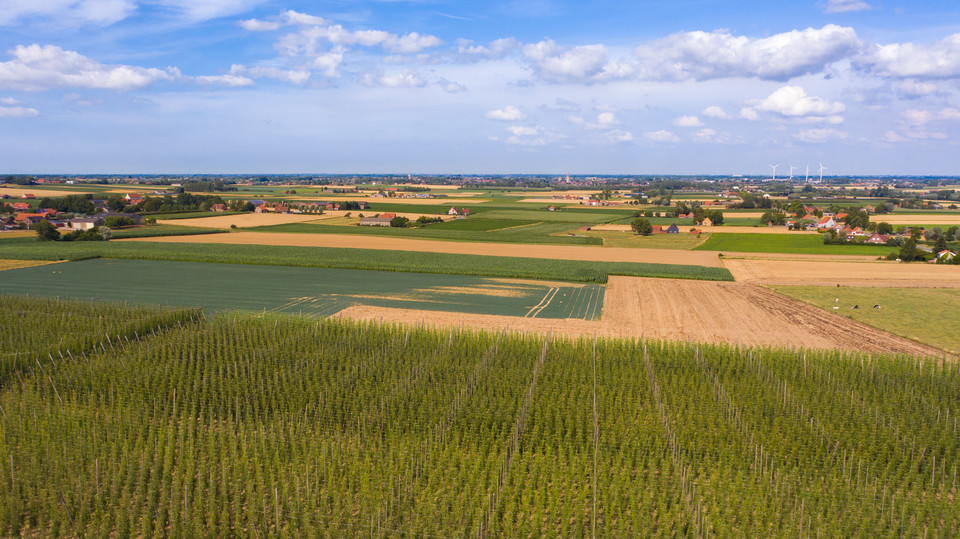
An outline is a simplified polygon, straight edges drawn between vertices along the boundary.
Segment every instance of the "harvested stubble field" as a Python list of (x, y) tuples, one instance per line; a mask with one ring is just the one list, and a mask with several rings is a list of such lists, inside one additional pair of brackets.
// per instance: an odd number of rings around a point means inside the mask
[(877, 215), (871, 216), (871, 221), (876, 222), (885, 222), (894, 225), (960, 225), (960, 214), (934, 213), (924, 213), (922, 214), (895, 214)]
[(691, 265), (719, 268), (722, 264), (714, 252), (577, 246), (472, 243), (445, 241), (421, 240), (371, 236), (324, 234), (298, 234), (243, 232), (231, 234), (222, 234), (184, 238), (169, 237), (145, 238), (138, 241), (161, 242), (178, 242), (224, 244), (276, 245), (314, 247), (337, 247), (459, 254), (466, 254), (589, 261), (634, 262)]
[(0, 271), (12, 269), (24, 268), (44, 265), (54, 263), (49, 261), (25, 260), (18, 260), (0, 259)]
[(828, 261), (794, 260), (786, 258), (776, 259), (771, 258), (725, 259), (722, 264), (733, 274), (736, 281), (764, 285), (870, 286), (879, 287), (923, 287), (960, 288), (960, 270), (956, 266), (915, 263), (902, 263), (872, 260)]
[(342, 310), (337, 316), (359, 320), (374, 320), (445, 327), (468, 327), (495, 330), (505, 329), (535, 333), (551, 332), (568, 336), (599, 336), (739, 344), (870, 351), (930, 355), (941, 355), (938, 349), (895, 336), (757, 286), (739, 283), (702, 282), (610, 276), (608, 283), (602, 317), (599, 321), (527, 319), (517, 317), (438, 313), (428, 311), (357, 306)]

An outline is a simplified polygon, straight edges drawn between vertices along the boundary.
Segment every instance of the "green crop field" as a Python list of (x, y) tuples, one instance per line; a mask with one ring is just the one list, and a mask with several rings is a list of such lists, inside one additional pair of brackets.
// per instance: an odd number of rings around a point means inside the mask
[(199, 306), (213, 310), (235, 309), (297, 313), (309, 316), (327, 316), (353, 305), (360, 305), (545, 318), (598, 318), (602, 308), (604, 287), (596, 284), (539, 283), (535, 281), (511, 282), (484, 277), (297, 267), (97, 259), (4, 271), (0, 293), (26, 293), (38, 295), (156, 303), (178, 306)]
[[(833, 287), (801, 286), (776, 286), (771, 288), (781, 293), (834, 312), (879, 329), (958, 354), (960, 350), (960, 289), (915, 288)], [(880, 305), (881, 309), (873, 309), (873, 305)], [(841, 307), (834, 311), (833, 306)]]
[[(368, 227), (337, 225), (327, 225), (322, 221), (315, 223), (293, 223), (253, 227), (246, 230), (256, 232), (340, 234), (368, 235), (454, 241), (495, 242), (542, 244), (581, 245), (602, 245), (602, 242), (594, 238), (566, 235), (572, 229), (576, 229), (576, 225), (564, 222), (497, 221), (483, 220), (480, 226), (485, 227), (495, 223), (504, 224), (495, 229), (474, 229), (467, 225), (447, 227), (445, 222), (414, 228), (386, 227), (372, 226)], [(472, 222), (468, 219), (462, 222)]]
[(127, 228), (118, 228), (112, 229), (112, 237), (117, 239), (124, 238), (135, 238), (165, 236), (179, 236), (218, 233), (223, 231), (216, 229), (176, 225), (164, 225), (140, 225)]
[(157, 260), (374, 270), (556, 280), (605, 283), (608, 275), (732, 281), (733, 277), (726, 268), (668, 264), (580, 261), (383, 250), (281, 246), (173, 243), (117, 242), (43, 242), (28, 237), (0, 239), (0, 259), (53, 260), (80, 260), (94, 258)]
[[(138, 333), (95, 343), (88, 350), (20, 368), (0, 388), (0, 534), (8, 536), (205, 536), (616, 537), (681, 536), (758, 537), (955, 537), (960, 535), (958, 488), (960, 373), (957, 364), (878, 355), (602, 340), (595, 343), (518, 335), (416, 329), (301, 318), (234, 316), (174, 324), (150, 334)], [(35, 340), (21, 341), (6, 323), (0, 327), (3, 346), (34, 355)], [(50, 315), (47, 326), (68, 329), (66, 321)], [(120, 315), (108, 306), (101, 316)]]
[(727, 252), (759, 252), (800, 254), (863, 255), (885, 256), (891, 252), (900, 250), (896, 247), (848, 244), (844, 245), (824, 245), (821, 235), (801, 234), (760, 234), (738, 233), (713, 233), (708, 240), (694, 249)]

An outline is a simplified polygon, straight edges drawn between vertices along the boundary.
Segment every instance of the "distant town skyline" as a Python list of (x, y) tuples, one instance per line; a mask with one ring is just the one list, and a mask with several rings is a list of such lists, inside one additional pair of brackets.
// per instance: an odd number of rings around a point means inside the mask
[(960, 175), (960, 6), (948, 2), (833, 0), (774, 3), (756, 1), (578, 2), (555, 0), (450, 1), (444, 0), (336, 0), (315, 2), (266, 0), (5, 0), (0, 9), (0, 173), (192, 173), (635, 174), (769, 175), (777, 164), (777, 178), (817, 173), (822, 162), (828, 175)]

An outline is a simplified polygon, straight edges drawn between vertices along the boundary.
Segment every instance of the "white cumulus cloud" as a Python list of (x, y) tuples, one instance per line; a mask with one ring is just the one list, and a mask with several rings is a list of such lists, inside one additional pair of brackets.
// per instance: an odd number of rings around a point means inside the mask
[(803, 88), (795, 86), (784, 86), (774, 92), (765, 99), (755, 104), (755, 108), (762, 111), (773, 112), (790, 117), (815, 116), (824, 116), (837, 115), (847, 108), (841, 103), (828, 101), (821, 98), (807, 95)]
[(601, 74), (607, 61), (607, 51), (604, 45), (586, 45), (569, 48), (560, 47), (553, 40), (546, 40), (535, 44), (530, 44), (523, 47), (523, 54), (530, 64), (536, 74), (543, 79), (554, 82), (587, 82)]
[(678, 117), (673, 120), (673, 125), (680, 127), (698, 127), (703, 125), (699, 118), (695, 116), (686, 115)]
[(506, 129), (513, 135), (518, 137), (523, 136), (534, 136), (539, 134), (539, 129), (534, 127), (522, 126), (510, 126)]
[(729, 115), (719, 106), (710, 106), (705, 109), (702, 112), (703, 115), (710, 118), (721, 119), (728, 119)]
[(753, 39), (724, 32), (682, 32), (642, 45), (635, 50), (639, 75), (641, 79), (678, 81), (687, 80), (705, 80), (732, 77), (745, 77), (784, 81), (797, 76), (820, 72), (828, 65), (848, 57), (862, 46), (853, 28), (827, 25), (820, 29), (810, 28), (778, 34), (765, 38)]
[(960, 77), (960, 33), (949, 36), (940, 41), (930, 44), (919, 45), (911, 43), (880, 45), (866, 52), (858, 61), (858, 65), (879, 76), (897, 78), (943, 79)]
[(29, 91), (44, 90), (61, 87), (126, 90), (146, 87), (160, 80), (179, 78), (179, 72), (173, 68), (165, 70), (123, 65), (105, 65), (74, 51), (68, 51), (56, 46), (34, 44), (27, 46), (17, 46), (11, 53), (12, 59), (6, 62), (0, 62), (0, 87)]
[(511, 105), (509, 105), (501, 109), (490, 110), (485, 113), (485, 118), (493, 120), (504, 121), (517, 121), (522, 120), (524, 116), (520, 109)]

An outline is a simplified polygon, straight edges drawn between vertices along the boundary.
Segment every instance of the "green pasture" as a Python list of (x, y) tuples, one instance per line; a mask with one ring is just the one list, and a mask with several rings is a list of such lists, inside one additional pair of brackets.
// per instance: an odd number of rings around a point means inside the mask
[(23, 294), (186, 306), (198, 306), (213, 310), (233, 309), (304, 314), (310, 316), (328, 316), (352, 305), (362, 305), (481, 314), (551, 318), (595, 319), (601, 313), (604, 287), (596, 284), (572, 284), (506, 281), (487, 277), (317, 268), (129, 260), (98, 259), (4, 271), (0, 293)]
[[(885, 331), (955, 353), (960, 353), (960, 289), (916, 288), (827, 287), (807, 286), (776, 286), (771, 288), (778, 292)], [(874, 309), (873, 305), (880, 305), (881, 309)]]
[(756, 252), (802, 254), (863, 255), (884, 256), (893, 251), (899, 251), (897, 247), (849, 244), (843, 245), (824, 245), (821, 235), (803, 234), (760, 234), (738, 233), (713, 233), (707, 241), (693, 249), (726, 252)]

